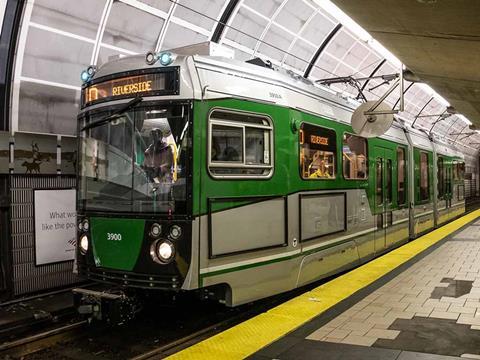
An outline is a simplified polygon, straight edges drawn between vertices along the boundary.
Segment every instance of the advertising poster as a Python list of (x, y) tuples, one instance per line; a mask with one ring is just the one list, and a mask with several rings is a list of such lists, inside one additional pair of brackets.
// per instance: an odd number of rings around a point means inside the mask
[(76, 197), (74, 189), (57, 190), (34, 190), (35, 242), (36, 265), (41, 265), (64, 261), (73, 260), (74, 258), (76, 238)]

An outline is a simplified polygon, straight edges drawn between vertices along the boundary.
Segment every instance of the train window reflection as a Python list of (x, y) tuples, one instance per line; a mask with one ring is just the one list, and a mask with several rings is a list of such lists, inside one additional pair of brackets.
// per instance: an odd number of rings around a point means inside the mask
[(299, 132), (300, 154), (300, 170), (302, 179), (331, 179), (335, 178), (336, 133), (332, 130), (309, 124), (303, 123)]
[(406, 203), (406, 188), (405, 184), (406, 176), (406, 168), (405, 153), (405, 149), (398, 147), (397, 150), (397, 176), (398, 196), (398, 200), (397, 198), (398, 205), (402, 205)]
[(367, 179), (367, 143), (365, 138), (346, 133), (343, 136), (343, 174), (346, 179)]
[(216, 109), (211, 113), (209, 121), (210, 126), (209, 149), (209, 170), (212, 176), (221, 178), (226, 177), (269, 177), (273, 171), (272, 160), (273, 149), (272, 134), (273, 129), (271, 121), (268, 117), (257, 114), (239, 112), (223, 109)]
[(429, 198), (429, 186), (428, 165), (428, 154), (424, 152), (420, 152), (420, 157), (420, 201), (428, 200)]

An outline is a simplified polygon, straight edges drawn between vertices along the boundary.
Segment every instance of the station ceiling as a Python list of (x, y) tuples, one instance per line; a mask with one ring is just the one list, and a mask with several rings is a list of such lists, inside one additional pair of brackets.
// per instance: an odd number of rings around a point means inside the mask
[(406, 66), (448, 100), (458, 111), (466, 116), (480, 129), (480, 21), (480, 2), (468, 0), (424, 0), (408, 1), (386, 0), (333, 0), (338, 6), (399, 58)]
[[(75, 135), (80, 89), (80, 72), (91, 64), (100, 65), (116, 54), (128, 55), (173, 48), (206, 41), (213, 41), (234, 49), (236, 58), (243, 60), (260, 57), (314, 80), (342, 76), (367, 77), (371, 75), (393, 74), (399, 71), (399, 67), (356, 33), (340, 23), (336, 16), (325, 5), (327, 0), (63, 0), (27, 0), (17, 52), (12, 109), (12, 128), (19, 131), (46, 132), (67, 135)], [(421, 85), (406, 82), (405, 111), (401, 115), (419, 128), (434, 132), (459, 145), (468, 153), (474, 153), (479, 149), (480, 134), (470, 131), (466, 122), (456, 115), (441, 119), (437, 116), (415, 118), (419, 115), (439, 115), (445, 111), (446, 105)], [(380, 79), (360, 82), (367, 99), (377, 99), (389, 86)], [(359, 90), (347, 84), (339, 83), (330, 87), (344, 95), (357, 96)], [(445, 55), (445, 60), (432, 64), (432, 68), (440, 69), (456, 62)], [(424, 59), (411, 68), (423, 74), (430, 74)], [(385, 100), (393, 106), (398, 102), (399, 94), (397, 90)], [(432, 87), (445, 97), (451, 96), (446, 92), (432, 80)], [(363, 4), (368, 1), (339, 1), (339, 5)], [(451, 98), (451, 102), (461, 111), (461, 107)], [(419, 51), (419, 58), (425, 52)], [(417, 0), (427, 2), (433, 0)]]

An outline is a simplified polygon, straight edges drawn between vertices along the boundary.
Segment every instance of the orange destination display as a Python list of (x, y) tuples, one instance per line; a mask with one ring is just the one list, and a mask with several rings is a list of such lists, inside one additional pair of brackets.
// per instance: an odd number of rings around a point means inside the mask
[(161, 95), (171, 95), (178, 94), (178, 80), (177, 71), (166, 71), (152, 73), (127, 76), (115, 78), (103, 81), (99, 80), (91, 85), (84, 87), (82, 95), (82, 103), (83, 107), (94, 103), (117, 99), (118, 98), (125, 98), (134, 97), (140, 95), (144, 96)]

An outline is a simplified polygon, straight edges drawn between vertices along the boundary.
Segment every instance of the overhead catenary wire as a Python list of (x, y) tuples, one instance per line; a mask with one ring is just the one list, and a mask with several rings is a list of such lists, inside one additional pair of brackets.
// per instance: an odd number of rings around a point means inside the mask
[[(179, 0), (168, 0), (171, 2), (188, 10), (193, 12), (198, 15), (208, 19), (224, 27), (230, 29), (255, 40), (260, 43), (264, 44), (270, 47), (307, 64), (309, 64), (308, 60), (304, 59), (297, 55), (276, 46), (264, 40), (252, 35), (233, 26), (221, 21), (222, 19), (219, 20), (194, 9), (186, 5), (179, 2)], [(340, 76), (339, 75), (318, 65), (315, 63), (313, 67), (317, 68), (336, 77)], [(371, 66), (373, 64), (369, 64), (369, 65), (355, 72), (354, 75)], [(371, 91), (367, 90), (368, 92), (378, 98), (379, 96)], [(385, 59), (380, 59), (373, 62), (374, 63), (379, 62)], [(422, 111), (428, 104), (428, 103), (423, 106)], [(454, 141), (455, 143), (458, 139), (458, 136)], [(414, 124), (417, 118), (415, 118), (413, 124)], [(445, 136), (449, 136), (446, 133)]]

